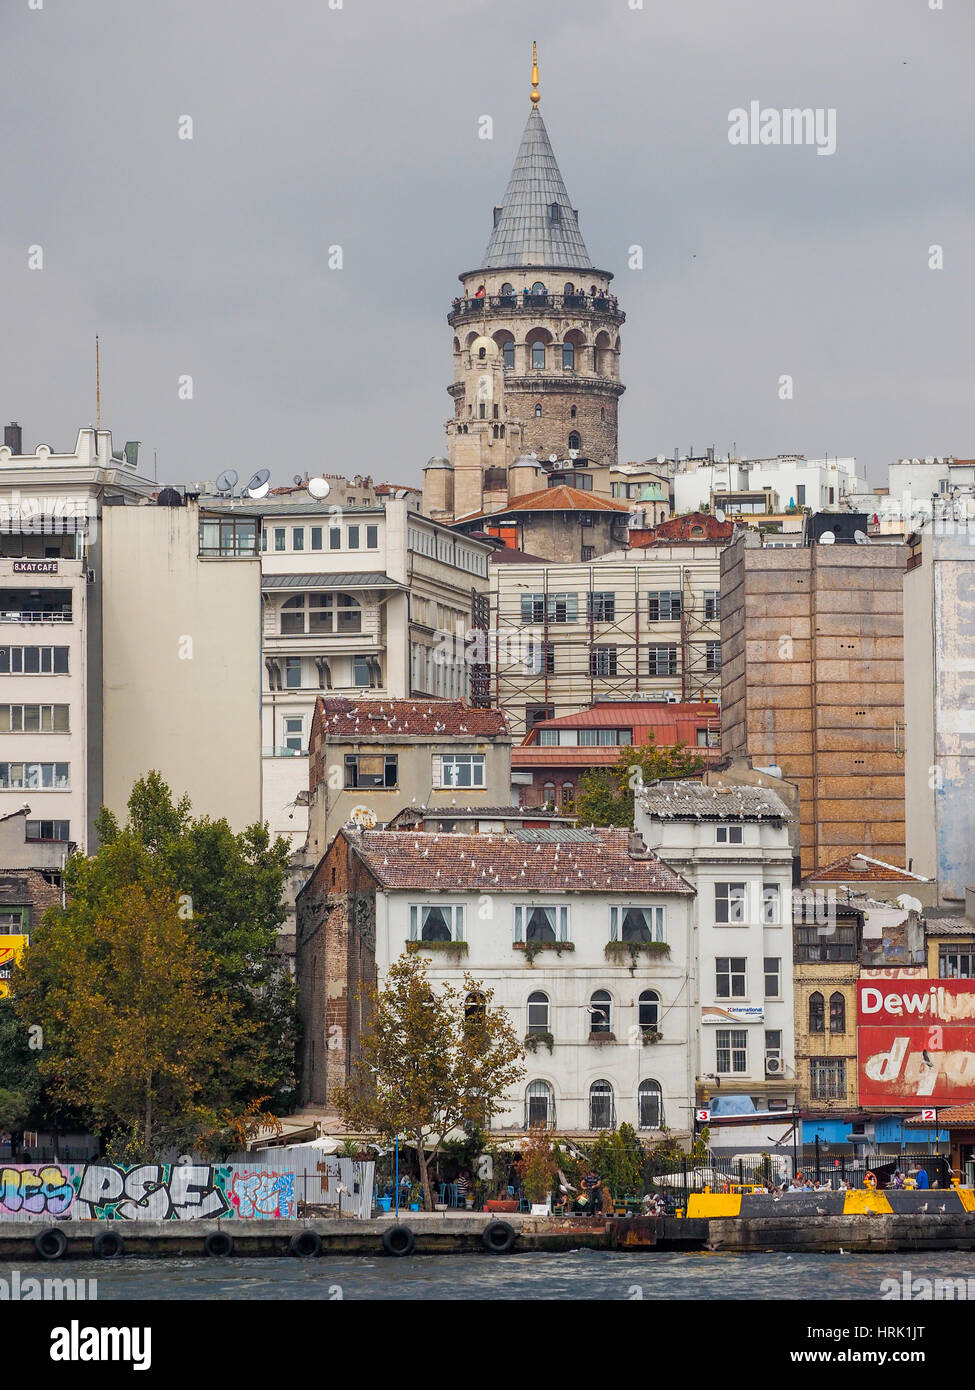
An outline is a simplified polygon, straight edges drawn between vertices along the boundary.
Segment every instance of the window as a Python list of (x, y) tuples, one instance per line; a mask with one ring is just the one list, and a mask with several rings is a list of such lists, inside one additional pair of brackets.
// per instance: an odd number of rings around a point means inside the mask
[[(583, 545), (581, 548), (581, 562), (586, 563), (592, 561), (595, 557), (595, 547), (591, 545)], [(589, 481), (591, 484), (591, 478)]]
[(69, 838), (69, 822), (58, 820), (27, 820), (26, 825), (26, 838), (27, 842), (38, 841), (68, 842)]
[(199, 555), (231, 557), (236, 556), (256, 556), (258, 552), (257, 536), (258, 532), (258, 521), (239, 518), (216, 519), (212, 518), (201, 518), (199, 525)]
[(12, 647), (0, 647), (0, 674), (67, 674), (69, 670), (69, 647), (10, 646)]
[(741, 925), (746, 923), (746, 883), (715, 883), (715, 924)]
[(808, 1031), (812, 1034), (820, 1034), (825, 1032), (824, 996), (817, 990), (810, 995), (808, 1003)]
[(285, 661), (285, 687), (291, 689), (300, 689), (302, 685), (302, 665), (300, 657), (287, 657)]
[(433, 756), (434, 786), (443, 788), (460, 787), (481, 788), (485, 787), (485, 756), (481, 754), (447, 754)]
[(698, 728), (696, 740), (698, 747), (717, 747), (720, 742), (720, 737), (717, 730), (708, 728)]
[(540, 623), (547, 621), (551, 623), (577, 622), (578, 618), (578, 596), (574, 593), (554, 593), (546, 595), (537, 593), (521, 595), (521, 622)]
[(299, 717), (286, 717), (284, 721), (285, 735), (285, 747), (298, 752), (303, 751), (303, 719)]
[(654, 622), (672, 621), (680, 619), (681, 614), (681, 594), (677, 591), (658, 591), (649, 593), (649, 621)]
[(720, 595), (719, 591), (713, 590), (707, 590), (704, 594), (704, 614), (705, 620), (712, 621), (717, 621), (720, 617)]
[(781, 997), (781, 958), (773, 958), (765, 957), (764, 962), (764, 994), (766, 999), (777, 999)]
[(577, 741), (579, 746), (632, 746), (632, 730), (628, 729), (584, 728), (577, 731)]
[(765, 1030), (765, 1044), (766, 1064), (771, 1060), (781, 1061), (782, 1055), (782, 1030)]
[(0, 732), (55, 733), (69, 731), (69, 708), (67, 704), (46, 705), (34, 704), (20, 705), (2, 704), (0, 708)]
[(543, 729), (539, 731), (538, 741), (538, 745), (552, 747), (560, 745), (560, 729)]
[(594, 1131), (615, 1129), (615, 1112), (613, 1088), (609, 1082), (601, 1079), (593, 1082), (590, 1088), (589, 1119), (589, 1130)]
[[(563, 370), (574, 371), (575, 363), (575, 349), (572, 343), (564, 343), (562, 346), (562, 364)], [(575, 446), (570, 444), (570, 447), (579, 447)]]
[(366, 525), (366, 549), (378, 549), (378, 525)]
[(846, 1002), (842, 993), (838, 991), (831, 995), (829, 1003), (829, 1030), (831, 1034), (846, 1034)]
[[(546, 364), (545, 349), (545, 344), (540, 342), (534, 342), (531, 347), (531, 364), (533, 369), (544, 369)], [(540, 413), (540, 408), (537, 408), (536, 413)]]
[(370, 688), (381, 683), (374, 658), (358, 655), (353, 657), (353, 684), (357, 687)]
[(331, 527), (329, 530), (329, 550), (339, 550), (341, 547), (341, 529), (337, 527)]
[(530, 1129), (535, 1126), (553, 1127), (555, 1123), (554, 1095), (550, 1084), (541, 1080), (534, 1080), (527, 1086), (526, 1097), (525, 1128)]
[(304, 527), (292, 527), (292, 551), (304, 551), (304, 538), (305, 536)]
[(590, 620), (600, 622), (610, 622), (615, 621), (615, 592), (592, 592), (587, 595), (587, 616)]
[(779, 925), (781, 921), (780, 900), (780, 890), (778, 884), (763, 884), (762, 901), (763, 923), (767, 925)]
[(806, 501), (806, 485), (799, 484), (796, 488), (796, 503), (800, 506), (804, 505)]
[(562, 784), (561, 793), (561, 807), (563, 811), (570, 812), (573, 810), (575, 801), (574, 784), (570, 782), (566, 782)]
[(742, 1074), (747, 1072), (747, 1032), (743, 1029), (717, 1029), (716, 1034), (716, 1070), (718, 1074)]
[(966, 979), (975, 978), (975, 948), (965, 945), (939, 944), (939, 977), (943, 979)]
[(437, 904), (435, 905), (410, 905), (410, 939), (414, 941), (464, 941), (464, 905)]
[(573, 404), (570, 409), (570, 418), (574, 420), (577, 416), (577, 407)]
[(597, 676), (616, 676), (618, 655), (616, 647), (601, 646), (590, 649), (590, 674)]
[(11, 935), (28, 935), (29, 917), (29, 909), (25, 907), (7, 907), (0, 910), (0, 936)]
[(660, 1083), (655, 1080), (646, 1080), (640, 1083), (638, 1094), (638, 1129), (662, 1129), (662, 1093)]
[(833, 962), (839, 961), (852, 962), (857, 958), (857, 928), (853, 926), (842, 926), (837, 924), (833, 932), (826, 934), (817, 926), (802, 926), (795, 929), (795, 960), (800, 963)]
[(732, 958), (718, 957), (716, 961), (716, 976), (715, 995), (717, 999), (746, 998), (746, 958)]
[(376, 788), (396, 788), (398, 781), (398, 754), (345, 754), (345, 788), (371, 787)]
[(550, 1032), (550, 1003), (548, 995), (540, 991), (535, 991), (529, 995), (527, 1010), (527, 1032), (531, 1034), (546, 1033)]
[(547, 295), (547, 289), (543, 282), (533, 282), (530, 293), (535, 296), (543, 296)]
[(844, 1059), (811, 1059), (810, 1064), (810, 1097), (817, 1100), (846, 1099), (846, 1064)]
[(534, 418), (541, 418), (542, 414), (542, 407), (540, 403), (537, 403), (534, 408)]
[(656, 1030), (658, 1026), (660, 1001), (659, 994), (652, 990), (645, 990), (640, 994), (638, 1004), (638, 1021), (640, 1029), (651, 1029)]
[[(514, 941), (519, 942), (551, 942), (568, 940), (568, 906), (519, 904), (514, 907)], [(554, 801), (554, 785), (552, 789)]]
[(554, 810), (556, 803), (556, 788), (554, 782), (545, 782), (543, 786), (543, 805)]
[(597, 990), (592, 993), (588, 1009), (590, 1020), (590, 1033), (607, 1034), (612, 1031), (612, 1002), (610, 994), (604, 990)]
[(351, 550), (360, 548), (360, 529), (358, 525), (350, 525), (347, 529), (347, 547)]
[(548, 705), (528, 705), (525, 712), (526, 731), (530, 730), (537, 724), (554, 718), (555, 713), (554, 706)]
[(648, 650), (649, 654), (648, 673), (652, 676), (673, 676), (677, 674), (677, 646), (665, 646), (651, 645)]
[(532, 639), (526, 644), (525, 653), (525, 666), (526, 674), (553, 674), (555, 670), (554, 651), (554, 644), (541, 642), (536, 639)]
[(323, 528), (320, 526), (313, 526), (311, 529), (311, 551), (322, 551)]
[(740, 825), (720, 825), (716, 827), (716, 843), (721, 844), (737, 844), (739, 845), (743, 843), (743, 827)]
[(569, 433), (568, 442), (568, 448), (571, 450), (581, 450), (581, 436), (576, 430)]
[(65, 790), (70, 788), (69, 763), (36, 762), (34, 763), (0, 763), (0, 789), (6, 790), (15, 789), (44, 790), (48, 789)]
[(504, 368), (513, 369), (515, 365), (515, 343), (510, 341), (503, 344), (502, 353)]
[(611, 906), (610, 911), (610, 941), (639, 942), (664, 942), (664, 907), (624, 906)]
[(710, 641), (706, 643), (706, 670), (709, 672), (717, 672), (721, 670), (721, 643), (716, 641)]
[(284, 552), (286, 548), (286, 529), (282, 527), (274, 529), (274, 548), (276, 552)]

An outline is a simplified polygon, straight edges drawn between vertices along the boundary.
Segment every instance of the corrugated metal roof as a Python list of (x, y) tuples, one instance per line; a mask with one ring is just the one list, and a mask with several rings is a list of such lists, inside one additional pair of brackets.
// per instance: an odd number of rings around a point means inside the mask
[[(592, 269), (592, 263), (579, 229), (577, 214), (570, 201), (540, 111), (534, 106), (527, 122), (496, 223), (484, 256), (483, 269), (496, 269), (521, 267)], [(551, 218), (553, 204), (558, 208), (557, 221)]]
[(688, 721), (698, 725), (709, 719), (714, 720), (716, 726), (720, 718), (720, 708), (717, 704), (622, 701), (602, 704), (589, 709), (543, 721), (535, 728), (628, 728), (638, 725), (642, 727), (665, 727), (677, 722)]
[(600, 843), (600, 837), (592, 831), (580, 829), (552, 827), (553, 828), (518, 828), (510, 832), (519, 842), (532, 844), (581, 843)]
[(719, 787), (684, 781), (670, 781), (644, 788), (636, 793), (651, 815), (664, 819), (712, 819), (719, 820), (792, 819), (784, 802), (769, 789), (749, 786)]
[(359, 588), (406, 588), (382, 572), (351, 572), (334, 574), (311, 573), (282, 575), (266, 574), (262, 576), (262, 590), (271, 591), (296, 589), (336, 588), (340, 589)]

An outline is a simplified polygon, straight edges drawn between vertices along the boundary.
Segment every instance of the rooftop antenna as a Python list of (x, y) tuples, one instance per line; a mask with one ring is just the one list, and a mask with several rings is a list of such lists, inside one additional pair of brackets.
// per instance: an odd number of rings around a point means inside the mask
[(256, 471), (247, 484), (245, 489), (249, 497), (253, 500), (260, 500), (267, 496), (270, 490), (270, 470), (264, 468)]
[(238, 473), (233, 468), (220, 473), (216, 480), (216, 488), (219, 493), (225, 493), (229, 492), (232, 500), (234, 497), (234, 489), (238, 481)]
[(100, 352), (99, 337), (96, 333), (96, 429), (99, 433), (101, 428), (100, 407)]

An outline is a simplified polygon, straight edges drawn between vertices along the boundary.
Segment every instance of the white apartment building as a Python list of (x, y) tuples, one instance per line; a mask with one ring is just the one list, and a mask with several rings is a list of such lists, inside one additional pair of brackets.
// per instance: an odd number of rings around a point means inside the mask
[(673, 481), (674, 493), (674, 513), (679, 514), (699, 510), (703, 507), (722, 508), (730, 515), (746, 516), (751, 513), (782, 513), (791, 508), (808, 508), (813, 512), (847, 506), (850, 495), (867, 491), (866, 480), (858, 476), (855, 457), (830, 457), (807, 459), (802, 455), (783, 455), (775, 458), (745, 459), (722, 458), (710, 455), (702, 459), (683, 459), (677, 463)]
[(283, 834), (297, 850), (304, 842), (308, 827), (308, 743), (316, 701), (320, 694), (400, 698), (423, 696), (455, 700), (471, 699), (471, 667), (465, 659), (465, 634), (487, 618), (478, 611), (478, 596), (486, 591), (489, 544), (455, 533), (418, 512), (419, 495), (403, 489), (403, 495), (384, 497), (369, 507), (293, 496), (221, 503), (239, 516), (260, 517), (263, 606), (263, 812), (273, 835)]
[(491, 697), (503, 710), (516, 741), (541, 720), (576, 713), (599, 699), (631, 699), (635, 696), (675, 702), (718, 701), (721, 687), (720, 601), (720, 543), (703, 541), (665, 543), (609, 553), (587, 564), (491, 563)]
[(789, 841), (789, 809), (774, 792), (761, 787), (706, 785), (690, 782), (667, 782), (645, 787), (636, 797), (636, 827), (651, 851), (659, 855), (695, 887), (695, 1070), (698, 1097), (750, 1096), (757, 1110), (792, 1109), (796, 1091), (792, 924), (792, 852)]
[(153, 484), (137, 472), (137, 445), (127, 445), (124, 454), (114, 454), (110, 432), (81, 428), (72, 452), (58, 453), (44, 444), (25, 454), (19, 425), (6, 426), (0, 461), (0, 817), (30, 807), (23, 820), (25, 841), (15, 866), (58, 870), (69, 848), (88, 849), (93, 819), (102, 804), (102, 541), (99, 522), (104, 504), (147, 498)]
[[(497, 834), (437, 834), (408, 831), (340, 831), (298, 898), (298, 966), (303, 1018), (303, 1100), (324, 1105), (348, 1073), (360, 1024), (359, 979), (384, 979), (390, 964), (410, 949), (425, 957), (430, 981), (463, 987), (467, 971), (494, 991), (493, 1006), (505, 1009), (526, 1045), (526, 1073), (493, 1127), (518, 1132), (538, 1123), (578, 1136), (628, 1123), (651, 1139), (665, 1126), (685, 1140), (692, 1130), (694, 1086), (691, 1040), (697, 1030), (689, 985), (693, 891), (685, 881), (624, 829), (576, 831), (562, 827)], [(335, 874), (354, 886), (344, 910), (333, 905)], [(365, 942), (374, 943), (374, 954), (363, 955)]]

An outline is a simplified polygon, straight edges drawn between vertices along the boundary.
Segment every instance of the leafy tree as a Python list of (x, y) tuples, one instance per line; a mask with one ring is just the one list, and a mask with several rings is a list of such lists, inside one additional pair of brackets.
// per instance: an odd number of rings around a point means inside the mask
[(174, 803), (171, 790), (154, 770), (134, 785), (128, 804), (129, 822), (122, 828), (113, 813), (103, 808), (96, 823), (101, 847), (93, 857), (71, 856), (66, 865), (67, 916), (76, 924), (91, 924), (127, 886), (139, 885), (148, 896), (157, 890), (177, 898), (179, 918), (201, 954), (204, 994), (235, 1003), (240, 1021), (253, 1025), (242, 1034), (239, 1049), (226, 1055), (216, 1089), (238, 1112), (272, 1097), (276, 1109), (288, 1109), (294, 1097), (297, 1032), (296, 990), (277, 950), (277, 929), (284, 920), (283, 892), (289, 850), (283, 838), (272, 842), (265, 826), (253, 825), (235, 834), (225, 819), (192, 818), (188, 797)]
[(634, 823), (634, 793), (638, 787), (655, 780), (678, 778), (696, 775), (705, 765), (703, 757), (691, 752), (682, 742), (672, 746), (657, 747), (651, 732), (647, 743), (635, 748), (622, 748), (616, 761), (611, 767), (595, 769), (583, 776), (575, 812), (581, 825), (632, 827)]
[(433, 1210), (430, 1170), (450, 1133), (470, 1123), (484, 1129), (504, 1106), (506, 1094), (523, 1075), (521, 1043), (505, 1011), (492, 1008), (493, 991), (466, 974), (462, 990), (446, 984), (436, 992), (427, 977), (425, 963), (418, 953), (405, 953), (389, 967), (383, 986), (369, 989), (370, 1017), (347, 1084), (335, 1092), (334, 1100), (347, 1125), (387, 1140), (405, 1134), (416, 1143), (425, 1210)]
[(544, 1124), (537, 1124), (529, 1130), (527, 1141), (522, 1149), (522, 1176), (525, 1195), (533, 1203), (544, 1203), (551, 1195), (558, 1168), (550, 1133)]
[(0, 1089), (0, 1131), (18, 1133), (22, 1131), (23, 1124), (29, 1112), (29, 1102), (23, 1092), (4, 1089)]
[(617, 1131), (602, 1131), (588, 1150), (590, 1161), (595, 1172), (610, 1189), (614, 1197), (636, 1193), (641, 1184), (642, 1172), (646, 1154), (632, 1126), (622, 1123)]
[(12, 980), (12, 996), (19, 1018), (41, 1024), (45, 1037), (39, 1067), (57, 1101), (82, 1109), (97, 1132), (110, 1136), (109, 1153), (133, 1161), (154, 1157), (162, 1146), (193, 1143), (202, 1129), (220, 1124), (213, 1105), (221, 1079), (229, 1074), (229, 1063), (258, 1025), (242, 1019), (240, 1004), (211, 991), (212, 964), (180, 917), (177, 897), (161, 888), (121, 887), (112, 903), (83, 912), (49, 912)]

